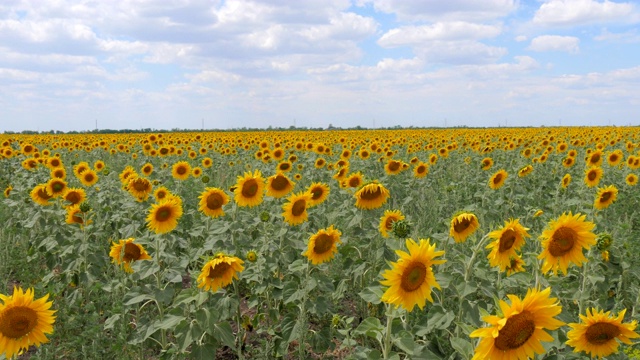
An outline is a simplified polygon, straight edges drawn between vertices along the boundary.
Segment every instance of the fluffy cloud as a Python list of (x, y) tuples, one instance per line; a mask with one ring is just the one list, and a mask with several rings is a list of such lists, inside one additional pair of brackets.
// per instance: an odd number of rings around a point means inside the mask
[(614, 22), (619, 21), (626, 22), (639, 19), (634, 5), (628, 2), (622, 3), (618, 3), (607, 0), (601, 2), (594, 0), (548, 0), (539, 7), (534, 16), (533, 22), (537, 24), (550, 25), (572, 25), (605, 22)]
[(433, 21), (439, 21), (445, 19), (449, 19), (475, 21), (480, 21), (494, 19), (505, 16), (516, 9), (516, 0), (449, 0), (445, 1), (439, 0), (369, 0), (377, 10), (388, 13), (395, 13), (401, 20), (414, 21), (422, 20)]
[(580, 41), (577, 37), (569, 36), (548, 35), (544, 35), (533, 38), (528, 48), (529, 50), (538, 52), (555, 51), (562, 51), (572, 53), (577, 53), (579, 50), (579, 45)]
[(426, 41), (443, 40), (465, 40), (472, 39), (493, 38), (501, 33), (501, 27), (497, 25), (488, 25), (465, 22), (457, 21), (459, 22), (440, 22), (429, 25), (415, 26), (409, 26), (391, 29), (380, 37), (378, 44), (384, 47), (392, 47), (408, 45), (410, 46), (422, 44)]

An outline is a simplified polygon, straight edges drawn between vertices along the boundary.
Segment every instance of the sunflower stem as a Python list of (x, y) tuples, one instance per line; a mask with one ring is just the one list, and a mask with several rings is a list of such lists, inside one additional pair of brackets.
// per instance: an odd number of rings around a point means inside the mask
[(243, 351), (243, 343), (244, 329), (242, 325), (241, 299), (237, 283), (233, 282), (234, 291), (238, 301), (237, 314), (236, 313), (237, 331), (237, 352), (239, 360), (243, 360), (244, 358), (242, 351)]
[(386, 314), (387, 316), (387, 323), (385, 333), (384, 341), (382, 345), (383, 357), (384, 359), (388, 359), (390, 354), (391, 346), (391, 342), (392, 324), (394, 317), (393, 309), (391, 308), (391, 304), (387, 304)]
[[(155, 238), (156, 254), (155, 253), (156, 262), (158, 266), (158, 272), (155, 273), (156, 283), (157, 289), (158, 291), (162, 289), (161, 277), (162, 271), (161, 273), (160, 248), (160, 236), (156, 234)], [(167, 335), (165, 329), (161, 329), (161, 340), (160, 344), (163, 351), (167, 349)], [(164, 310), (160, 303), (156, 300), (155, 302), (158, 308), (160, 320), (164, 319)]]
[(583, 295), (585, 290), (587, 277), (588, 265), (589, 264), (588, 259), (592, 251), (588, 251), (587, 256), (587, 261), (583, 264), (582, 281), (580, 289), (580, 297), (578, 301), (579, 310), (579, 314), (583, 314), (584, 301), (584, 297)]

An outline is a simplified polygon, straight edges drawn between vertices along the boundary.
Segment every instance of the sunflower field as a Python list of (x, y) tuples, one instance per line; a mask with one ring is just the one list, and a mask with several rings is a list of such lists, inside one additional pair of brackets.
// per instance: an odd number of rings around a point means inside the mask
[(0, 240), (0, 359), (529, 359), (640, 358), (637, 323), (640, 318), (640, 127), (566, 127), (560, 128), (436, 129), (228, 132), (167, 132), (128, 134), (3, 134), (0, 138)]

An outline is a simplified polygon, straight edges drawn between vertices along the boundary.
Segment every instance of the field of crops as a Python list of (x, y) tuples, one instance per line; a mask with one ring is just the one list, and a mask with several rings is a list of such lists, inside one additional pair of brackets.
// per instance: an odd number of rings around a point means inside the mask
[(640, 185), (640, 127), (588, 128), (567, 128), (240, 132), (112, 134), (0, 135), (0, 222), (0, 358), (43, 359), (379, 359), (575, 359), (599, 356), (609, 359), (640, 358), (635, 322), (640, 318)]

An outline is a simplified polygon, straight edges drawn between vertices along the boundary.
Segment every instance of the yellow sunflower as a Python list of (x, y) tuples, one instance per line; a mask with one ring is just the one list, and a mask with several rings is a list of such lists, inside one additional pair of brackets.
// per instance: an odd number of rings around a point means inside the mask
[(527, 232), (528, 228), (526, 228), (519, 223), (519, 219), (510, 219), (509, 221), (505, 221), (505, 225), (501, 228), (493, 231), (488, 234), (488, 238), (496, 239), (485, 248), (492, 249), (487, 258), (492, 267), (498, 266), (503, 272), (507, 267), (511, 266), (511, 259), (518, 256), (517, 252), (525, 243), (525, 238), (530, 237), (530, 236)]
[(88, 187), (92, 186), (97, 183), (98, 179), (97, 173), (94, 170), (90, 169), (86, 169), (80, 174), (80, 178), (79, 178), (81, 182), (84, 186)]
[(524, 177), (530, 174), (533, 170), (533, 166), (531, 165), (527, 165), (519, 170), (518, 172), (518, 176), (520, 177)]
[(500, 188), (504, 185), (505, 181), (508, 176), (508, 174), (504, 169), (500, 169), (500, 170), (493, 174), (490, 179), (488, 183), (490, 188), (494, 190), (496, 190)]
[(325, 201), (329, 195), (330, 189), (328, 185), (320, 182), (316, 182), (311, 184), (307, 190), (310, 196), (308, 207), (313, 207), (318, 205)]
[(596, 150), (589, 154), (586, 160), (587, 166), (595, 166), (599, 167), (602, 164), (603, 160), (603, 156), (602, 151), (598, 150)]
[(99, 172), (103, 170), (105, 168), (105, 164), (102, 160), (98, 160), (94, 163), (94, 167), (95, 171)]
[(124, 270), (129, 273), (133, 273), (133, 269), (131, 267), (131, 263), (138, 260), (152, 260), (143, 246), (139, 244), (134, 243), (135, 238), (130, 238), (128, 239), (122, 239), (117, 243), (113, 241), (109, 254), (113, 262), (120, 266), (123, 266)]
[(417, 305), (421, 310), (425, 306), (426, 300), (433, 302), (431, 292), (433, 287), (440, 289), (440, 286), (436, 280), (432, 269), (432, 265), (444, 264), (447, 260), (436, 260), (435, 258), (444, 255), (445, 251), (436, 251), (436, 246), (431, 244), (429, 239), (420, 239), (419, 244), (410, 238), (406, 240), (406, 247), (410, 253), (400, 250), (396, 250), (396, 253), (399, 257), (398, 262), (391, 262), (391, 269), (385, 270), (382, 275), (384, 279), (380, 283), (384, 286), (389, 286), (381, 298), (381, 301), (398, 306), (401, 306), (409, 312)]
[(40, 205), (45, 206), (53, 204), (49, 201), (52, 197), (53, 196), (49, 195), (46, 189), (46, 184), (39, 184), (30, 192), (30, 196), (34, 202), (35, 202)]
[(127, 189), (130, 194), (139, 201), (143, 201), (147, 200), (152, 191), (152, 184), (148, 179), (139, 177), (129, 177), (129, 181)]
[(388, 175), (394, 175), (398, 174), (403, 171), (403, 167), (404, 163), (401, 161), (391, 159), (390, 158), (384, 167), (385, 171)]
[(250, 172), (246, 172), (243, 176), (239, 176), (234, 191), (234, 199), (238, 206), (246, 207), (245, 206), (251, 207), (259, 205), (263, 200), (265, 181), (260, 171), (256, 169), (253, 174)]
[(230, 199), (228, 195), (221, 189), (213, 187), (207, 187), (203, 193), (199, 197), (200, 201), (198, 210), (210, 217), (215, 218), (224, 215), (223, 206), (228, 203)]
[(80, 204), (76, 204), (67, 207), (66, 210), (67, 214), (65, 220), (67, 224), (71, 224), (88, 225), (92, 223), (92, 221), (87, 219), (85, 213), (80, 208)]
[(608, 154), (607, 159), (609, 166), (615, 166), (619, 165), (622, 161), (624, 157), (624, 156), (623, 152), (619, 149), (616, 150)]
[(561, 186), (562, 188), (566, 189), (571, 182), (572, 178), (570, 174), (569, 175), (568, 173), (564, 175), (562, 179)]
[(274, 175), (267, 178), (267, 182), (266, 186), (267, 192), (265, 193), (269, 196), (276, 198), (280, 198), (285, 196), (293, 190), (295, 183), (290, 180), (284, 173), (278, 173)]
[(151, 163), (147, 163), (142, 166), (141, 171), (145, 176), (150, 176), (152, 173), (154, 169), (153, 165)]
[(484, 158), (481, 163), (481, 169), (485, 171), (490, 169), (493, 165), (494, 163), (492, 159), (493, 158), (488, 157), (486, 158)]
[(514, 273), (519, 272), (521, 272), (525, 271), (524, 267), (524, 262), (522, 259), (520, 255), (516, 254), (515, 256), (510, 258), (510, 261), (508, 265), (505, 269), (507, 276), (509, 276)]
[(86, 193), (84, 189), (80, 188), (67, 188), (65, 192), (62, 197), (64, 200), (70, 203), (70, 205), (74, 205), (82, 203), (86, 198)]
[(638, 176), (632, 173), (631, 173), (627, 175), (625, 180), (627, 185), (632, 186), (633, 186), (637, 185), (638, 181)]
[(306, 191), (291, 195), (286, 199), (289, 201), (282, 206), (284, 220), (291, 225), (298, 225), (302, 223), (308, 219), (308, 215), (307, 210), (309, 202), (310, 196)]
[(500, 299), (500, 308), (503, 316), (489, 315), (482, 318), (491, 326), (477, 329), (471, 333), (469, 337), (477, 337), (481, 338), (472, 360), (499, 359), (515, 359), (522, 360), (532, 358), (537, 354), (542, 354), (546, 352), (541, 342), (553, 341), (553, 337), (544, 330), (554, 330), (565, 324), (563, 322), (553, 318), (561, 313), (562, 308), (556, 298), (549, 298), (551, 287), (544, 290), (528, 289), (526, 296), (522, 300), (515, 295), (509, 294), (510, 304)]
[(55, 310), (50, 310), (52, 302), (47, 302), (48, 294), (39, 299), (34, 300), (34, 292), (32, 288), (25, 291), (20, 287), (14, 287), (12, 296), (0, 294), (0, 299), (4, 303), (0, 305), (0, 355), (4, 354), (7, 359), (10, 359), (26, 350), (32, 345), (38, 347), (42, 344), (48, 342), (46, 334), (53, 334), (53, 326), (55, 319)]
[(64, 167), (57, 167), (59, 168), (52, 169), (50, 173), (50, 177), (53, 178), (65, 179), (66, 177), (66, 171)]
[(155, 190), (153, 194), (155, 199), (156, 199), (156, 202), (161, 202), (159, 201), (165, 200), (171, 195), (172, 195), (170, 191), (165, 187), (164, 186), (160, 186)]
[(180, 161), (172, 165), (172, 176), (176, 179), (181, 180), (183, 181), (188, 179), (190, 175), (192, 170), (190, 165), (188, 162), (184, 161)]
[(198, 278), (198, 288), (202, 288), (206, 291), (210, 291), (215, 292), (219, 289), (225, 287), (231, 283), (234, 278), (238, 280), (238, 273), (243, 271), (245, 269), (242, 265), (244, 262), (239, 258), (232, 256), (220, 255), (209, 261), (204, 265)]
[(414, 177), (418, 178), (422, 178), (426, 176), (429, 172), (429, 168), (427, 163), (420, 161), (419, 163), (418, 161), (414, 167), (413, 172)]
[(405, 219), (405, 217), (400, 210), (385, 210), (384, 215), (381, 217), (379, 225), (379, 230), (382, 236), (386, 238), (389, 236), (389, 233), (392, 229), (393, 223), (397, 221)]
[(149, 213), (146, 219), (148, 228), (158, 234), (166, 233), (172, 231), (178, 225), (178, 220), (183, 214), (182, 203), (175, 197), (169, 197), (165, 200), (163, 200), (158, 203), (151, 206)]
[(602, 210), (610, 206), (614, 202), (615, 202), (617, 198), (618, 190), (614, 185), (611, 185), (603, 188), (599, 188), (594, 201), (594, 207), (599, 210)]
[(60, 197), (64, 194), (68, 187), (67, 188), (67, 183), (63, 179), (55, 178), (51, 178), (46, 184), (46, 190), (49, 195), (54, 198)]
[(586, 215), (576, 214), (568, 213), (564, 213), (557, 219), (551, 221), (540, 237), (542, 241), (543, 252), (537, 257), (544, 260), (542, 267), (542, 272), (546, 273), (551, 270), (556, 275), (558, 268), (566, 275), (569, 264), (572, 262), (581, 267), (582, 263), (587, 261), (583, 254), (583, 249), (589, 249), (592, 245), (596, 244), (596, 236), (592, 231), (596, 225), (591, 222), (585, 221)]
[(593, 167), (590, 168), (585, 171), (585, 176), (584, 181), (587, 186), (588, 187), (592, 187), (597, 186), (601, 179), (603, 174), (603, 170), (599, 167)]
[(619, 312), (617, 317), (613, 316), (610, 311), (604, 312), (603, 310), (587, 309), (586, 315), (579, 314), (582, 323), (571, 323), (567, 324), (573, 329), (567, 333), (568, 339), (566, 344), (574, 347), (574, 352), (584, 352), (590, 355), (590, 357), (604, 357), (618, 352), (619, 343), (616, 339), (626, 344), (631, 345), (630, 339), (640, 337), (634, 330), (637, 325), (637, 321), (625, 324), (622, 322), (626, 312), (626, 308)]
[(450, 228), (450, 236), (458, 243), (463, 242), (474, 232), (479, 228), (479, 223), (476, 215), (472, 213), (463, 212), (452, 217)]
[(11, 195), (10, 194), (13, 189), (14, 188), (10, 185), (9, 185), (5, 188), (4, 193), (5, 198), (7, 198)]
[(342, 233), (331, 225), (329, 228), (321, 229), (309, 238), (308, 246), (306, 251), (301, 254), (305, 256), (311, 261), (314, 266), (328, 261), (332, 259), (337, 251), (337, 243), (341, 243), (340, 237)]
[(363, 182), (363, 176), (361, 172), (356, 172), (347, 176), (347, 178), (343, 181), (345, 182), (345, 186), (349, 188), (358, 188)]
[(129, 178), (133, 176), (137, 177), (138, 175), (134, 169), (130, 166), (128, 166), (119, 174), (119, 178), (122, 184), (124, 185), (128, 184), (129, 180)]
[(76, 177), (80, 179), (83, 172), (89, 169), (90, 169), (90, 167), (88, 163), (83, 161), (73, 167), (73, 172)]
[(380, 207), (386, 202), (390, 195), (389, 191), (381, 184), (375, 181), (360, 188), (354, 195), (356, 202), (355, 206), (361, 209), (375, 209)]

